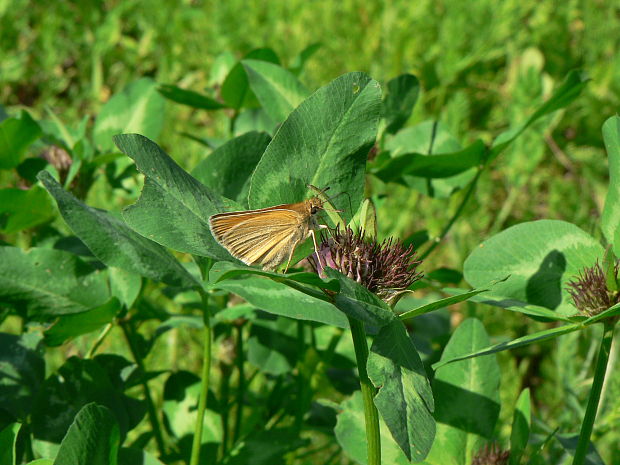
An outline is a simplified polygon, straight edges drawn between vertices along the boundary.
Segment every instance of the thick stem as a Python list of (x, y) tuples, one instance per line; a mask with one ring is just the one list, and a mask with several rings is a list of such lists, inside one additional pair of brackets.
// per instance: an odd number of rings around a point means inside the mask
[(190, 465), (198, 465), (200, 460), (200, 454), (203, 426), (209, 388), (209, 381), (211, 358), (212, 330), (210, 322), (210, 316), (208, 306), (208, 295), (203, 291), (201, 291), (204, 315), (203, 316), (204, 321), (203, 362), (201, 377), (201, 389), (199, 397), (197, 414), (190, 460)]
[[(165, 455), (165, 445), (159, 421), (152, 397), (151, 396), (147, 381), (145, 379), (141, 382), (143, 389), (150, 423), (157, 445), (158, 451), (161, 456)], [(120, 325), (123, 331), (133, 357), (144, 376), (146, 376), (146, 372), (143, 360), (136, 345), (133, 333), (134, 331), (130, 321)]]
[(573, 465), (582, 465), (585, 460), (599, 404), (601, 392), (605, 377), (611, 344), (612, 344), (615, 321), (608, 320), (604, 322), (604, 329), (594, 375), (587, 406), (579, 437), (578, 442), (573, 461)]
[(376, 393), (376, 390), (368, 377), (366, 365), (369, 353), (366, 338), (365, 330), (362, 322), (356, 319), (349, 317), (349, 321), (353, 340), (360, 380), (360, 384), (364, 406), (364, 411), (366, 431), (367, 449), (367, 465), (380, 465), (381, 461), (381, 457), (380, 434), (378, 412), (373, 400)]

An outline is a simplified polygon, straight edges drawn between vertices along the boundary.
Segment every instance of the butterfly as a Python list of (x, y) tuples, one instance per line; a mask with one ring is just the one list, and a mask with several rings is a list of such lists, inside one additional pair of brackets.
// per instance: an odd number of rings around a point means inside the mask
[(233, 257), (237, 258), (247, 265), (259, 265), (264, 269), (273, 271), (287, 259), (286, 271), (289, 266), (296, 246), (312, 235), (315, 251), (318, 251), (314, 230), (326, 227), (317, 223), (316, 214), (323, 209), (324, 204), (320, 197), (315, 196), (298, 203), (278, 205), (262, 209), (222, 213), (214, 215), (209, 218), (210, 229), (213, 236)]

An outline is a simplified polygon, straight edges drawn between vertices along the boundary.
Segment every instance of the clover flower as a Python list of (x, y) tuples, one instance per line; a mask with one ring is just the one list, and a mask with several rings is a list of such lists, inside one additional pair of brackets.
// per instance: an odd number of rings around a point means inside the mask
[(487, 444), (476, 453), (471, 462), (472, 465), (507, 465), (510, 455), (510, 451), (503, 451), (495, 442), (491, 444)]
[[(575, 305), (581, 313), (587, 316), (591, 316), (596, 315), (614, 305), (620, 301), (620, 293), (616, 291), (610, 291), (607, 286), (605, 274), (601, 266), (597, 261), (594, 266), (585, 268), (580, 272), (579, 277), (567, 283), (568, 287), (567, 290), (572, 297)], [(615, 264), (614, 271), (614, 276), (617, 281), (618, 275), (618, 263)]]
[(322, 237), (318, 252), (318, 258), (316, 252), (310, 257), (310, 261), (317, 273), (324, 277), (323, 267), (327, 266), (338, 271), (359, 283), (391, 305), (395, 303), (400, 295), (413, 283), (422, 277), (422, 273), (415, 271), (421, 262), (417, 259), (412, 246), (404, 247), (401, 242), (389, 238), (380, 243), (374, 240), (366, 240), (364, 232), (354, 233), (352, 229), (348, 227), (343, 231), (337, 228), (330, 235)]

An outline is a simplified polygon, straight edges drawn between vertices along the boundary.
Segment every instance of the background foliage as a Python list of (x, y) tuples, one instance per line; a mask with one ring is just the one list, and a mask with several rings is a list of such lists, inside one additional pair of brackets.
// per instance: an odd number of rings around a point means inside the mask
[[(521, 125), (553, 92), (572, 68), (584, 69), (592, 80), (569, 108), (537, 120), (482, 176), (473, 198), (443, 244), (424, 263), (425, 272), (445, 267), (462, 272), (464, 261), (480, 242), (515, 224), (542, 218), (572, 222), (601, 242), (603, 236), (599, 226), (609, 180), (601, 126), (620, 104), (620, 55), (619, 8), (612, 2), (477, 1), (466, 5), (461, 2), (403, 1), (361, 3), (352, 1), (224, 2), (30, 2), (17, 0), (0, 2), (0, 116), (19, 117), (24, 137), (15, 137), (24, 147), (10, 147), (13, 153), (41, 154), (47, 148), (37, 131), (30, 120), (39, 122), (49, 141), (92, 135), (90, 143), (76, 149), (84, 159), (71, 191), (87, 205), (117, 212), (138, 199), (143, 186), (131, 159), (118, 155), (111, 137), (119, 125), (154, 139), (181, 166), (208, 186), (219, 181), (199, 172), (205, 156), (229, 137), (231, 117), (236, 117), (235, 133), (256, 124), (252, 114), (237, 115), (234, 110), (206, 111), (165, 101), (157, 86), (168, 84), (203, 93), (208, 87), (233, 107), (235, 94), (228, 94), (223, 81), (229, 67), (255, 48), (270, 47), (303, 84), (267, 111), (276, 120), (318, 88), (349, 71), (364, 71), (383, 85), (405, 71), (419, 78), (420, 96), (404, 130), (388, 142), (390, 151), (412, 150), (409, 143), (436, 120), (447, 153), (481, 140), (488, 144), (507, 128)], [(32, 364), (24, 378), (32, 380), (30, 392), (19, 392), (10, 412), (17, 415), (39, 396), (57, 394), (63, 385), (58, 379), (88, 379), (101, 390), (101, 403), (128, 412), (118, 427), (108, 421), (109, 412), (94, 406), (82, 411), (85, 421), (97, 421), (109, 437), (112, 450), (129, 430), (130, 442), (140, 449), (146, 422), (142, 405), (134, 405), (128, 393), (141, 397), (139, 374), (108, 380), (126, 358), (133, 359), (120, 326), (113, 328), (94, 359), (81, 361), (98, 335), (94, 332), (66, 343), (61, 327), (45, 337), (46, 351), (32, 333), (17, 343), (12, 338), (21, 331), (17, 318), (8, 317), (1, 324), (3, 344), (18, 345)], [(554, 430), (578, 431), (597, 342), (592, 329), (497, 355), (500, 411), (496, 437), (505, 445), (510, 439), (514, 406), (523, 388), (530, 388), (535, 433), (541, 441)], [(123, 289), (124, 302), (115, 301), (97, 273), (86, 284), (89, 304), (98, 304), (89, 318), (104, 323), (122, 306), (138, 300), (146, 317), (140, 332), (158, 335), (143, 344), (149, 371), (175, 369), (177, 377), (156, 376), (150, 381), (156, 404), (169, 413), (169, 430), (181, 443), (192, 431), (190, 416), (179, 414), (197, 394), (192, 373), (200, 373), (200, 338), (191, 321), (159, 323), (156, 317), (194, 302), (186, 294), (171, 295), (162, 286), (149, 282), (143, 288), (131, 277), (117, 271), (111, 282)], [(437, 236), (459, 199), (449, 194), (460, 180), (433, 180), (433, 197), (399, 183), (384, 183), (371, 175), (365, 187), (376, 203), (378, 237), (396, 236), (414, 241), (416, 231)], [(0, 186), (16, 190), (2, 191), (0, 240), (23, 249), (48, 246), (56, 233), (71, 234), (52, 201), (38, 184), (26, 194), (17, 191), (34, 182), (39, 165), (16, 171), (0, 168)], [(492, 344), (547, 328), (544, 324), (482, 304), (467, 303), (415, 319), (416, 342), (426, 364), (436, 362), (454, 329), (468, 316), (481, 319)], [(266, 371), (247, 381), (256, 391), (268, 377), (284, 373), (301, 364), (264, 345), (266, 334), (278, 333), (282, 345), (290, 344), (296, 328), (276, 327), (285, 323), (259, 317), (247, 342), (250, 362)], [(608, 401), (600, 414), (597, 447), (607, 464), (619, 461), (620, 403)], [(80, 243), (67, 241), (63, 250), (41, 252), (31, 260), (65, 260), (68, 267), (98, 267), (98, 263)], [(169, 269), (164, 277), (155, 269), (151, 278), (175, 285), (193, 280), (182, 271)], [(615, 370), (606, 381), (605, 399), (616, 399), (620, 391), (620, 376)], [(119, 121), (119, 112), (137, 95), (146, 103), (139, 111)], [(216, 360), (225, 360), (225, 342), (233, 329), (216, 334)], [(87, 309), (77, 298), (58, 306), (59, 316)], [(339, 370), (350, 369), (352, 347), (345, 348), (337, 361)], [(82, 404), (77, 395), (74, 409), (57, 419), (67, 428)], [(248, 186), (239, 185), (227, 197), (237, 201), (247, 197)], [(295, 446), (282, 430), (277, 456)], [(268, 66), (250, 55), (243, 65), (247, 71)], [(307, 463), (324, 463), (332, 451), (327, 447)], [(17, 216), (15, 205), (31, 205), (36, 214)], [(163, 250), (150, 250), (143, 257), (172, 260)], [(548, 452), (558, 464), (569, 459), (560, 448)], [(260, 447), (261, 437), (240, 451), (240, 458)], [(267, 142), (254, 133), (247, 146), (264, 147)], [(214, 438), (222, 434), (215, 419), (206, 428)], [(304, 64), (301, 52), (313, 44), (318, 46)], [(476, 324), (467, 319), (461, 331), (480, 331)], [(114, 215), (101, 216), (100, 224), (116, 224)], [(7, 263), (23, 263), (23, 257), (3, 256)], [(426, 290), (415, 297), (428, 300), (434, 296)], [(286, 391), (287, 385), (273, 390), (273, 398)], [(15, 135), (17, 123), (2, 130)], [(212, 108), (215, 103), (207, 98), (202, 107)], [(134, 266), (149, 267), (147, 258)], [(361, 403), (354, 395), (345, 402)], [(62, 283), (69, 290), (75, 283)]]

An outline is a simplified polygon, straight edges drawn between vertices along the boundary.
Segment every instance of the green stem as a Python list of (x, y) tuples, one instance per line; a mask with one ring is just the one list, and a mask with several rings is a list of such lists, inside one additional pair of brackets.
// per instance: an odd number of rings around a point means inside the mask
[(420, 257), (419, 260), (424, 260), (438, 245), (448, 233), (455, 222), (464, 210), (465, 207), (471, 196), (474, 191), (481, 174), (482, 174), (484, 168), (482, 165), (478, 170), (462, 200), (454, 214), (438, 236), (433, 241)]
[(297, 400), (295, 422), (295, 429), (299, 432), (302, 426), (305, 413), (305, 408), (306, 388), (307, 382), (304, 371), (305, 355), (305, 323), (301, 320), (297, 320), (297, 341), (298, 345), (297, 352), (298, 356), (297, 365)]
[(611, 322), (608, 320), (604, 322), (604, 330), (601, 342), (593, 380), (586, 410), (579, 437), (578, 442), (573, 461), (573, 465), (583, 465), (587, 453), (600, 399), (601, 391), (604, 382), (611, 344), (612, 344), (615, 321)]
[[(141, 383), (143, 388), (147, 406), (147, 410), (152, 430), (160, 456), (165, 455), (165, 445), (159, 421), (157, 414), (147, 381), (144, 377)], [(135, 343), (133, 324), (129, 321), (121, 324), (121, 326), (133, 357), (144, 376), (146, 376), (146, 371), (144, 363), (139, 351)]]
[(235, 423), (233, 431), (232, 444), (234, 445), (239, 438), (240, 434), (243, 417), (243, 410), (245, 395), (245, 390), (246, 382), (244, 368), (243, 326), (242, 325), (235, 326), (237, 339), (236, 341), (237, 345), (236, 350), (236, 361), (238, 376), (238, 383), (236, 405)]
[(209, 381), (211, 357), (212, 331), (208, 306), (208, 296), (205, 291), (200, 291), (203, 307), (204, 330), (203, 355), (203, 363), (201, 377), (201, 389), (198, 403), (198, 407), (195, 427), (190, 460), (190, 465), (198, 465), (200, 460), (200, 455), (201, 443), (204, 419), (204, 414), (206, 409), (209, 386)]
[(91, 348), (86, 356), (87, 360), (92, 358), (99, 347), (112, 328), (113, 327), (113, 323), (111, 322), (106, 325)]
[(221, 457), (226, 457), (229, 438), (229, 412), (230, 414), (229, 401), (230, 382), (231, 366), (222, 364), (220, 366), (221, 377), (219, 393), (220, 391), (220, 399), (222, 427)]
[(349, 317), (349, 321), (353, 340), (360, 380), (360, 384), (364, 406), (364, 411), (366, 431), (367, 449), (367, 465), (380, 465), (381, 461), (381, 457), (380, 434), (378, 412), (373, 400), (376, 393), (376, 390), (368, 377), (366, 366), (369, 352), (368, 349), (365, 330), (362, 322), (356, 319)]

